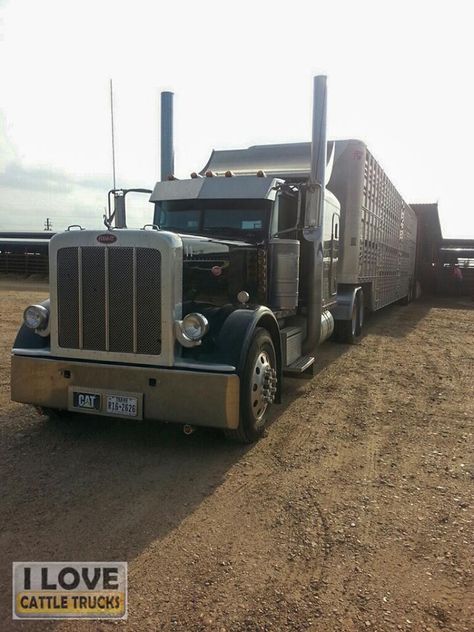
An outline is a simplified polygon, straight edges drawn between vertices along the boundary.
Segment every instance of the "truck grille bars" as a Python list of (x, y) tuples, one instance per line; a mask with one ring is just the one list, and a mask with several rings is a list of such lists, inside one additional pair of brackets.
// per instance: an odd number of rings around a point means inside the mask
[(58, 250), (57, 257), (58, 343), (61, 348), (94, 350), (109, 352), (160, 355), (161, 351), (161, 253), (157, 249), (129, 247), (66, 247)]

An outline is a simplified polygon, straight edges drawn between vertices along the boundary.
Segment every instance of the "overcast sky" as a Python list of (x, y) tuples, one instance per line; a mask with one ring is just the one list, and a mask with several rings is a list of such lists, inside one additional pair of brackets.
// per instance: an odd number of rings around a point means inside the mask
[[(472, 70), (474, 43), (470, 2), (463, 0), (312, 1), (242, 0), (235, 2), (145, 1), (0, 0), (0, 229), (42, 229), (46, 217), (50, 217), (56, 230), (77, 222), (89, 227), (99, 225), (112, 181), (108, 79), (113, 77), (115, 90), (117, 185), (152, 188), (159, 173), (158, 94), (163, 88), (175, 91), (175, 140), (177, 176), (184, 177), (204, 166), (213, 148), (238, 148), (254, 144), (310, 140), (312, 76), (320, 71), (328, 75), (328, 121), (330, 138), (360, 138), (366, 142), (407, 202), (439, 202), (444, 237), (474, 237), (474, 210), (471, 190), (474, 140)], [(146, 204), (136, 223), (152, 220), (151, 205)]]

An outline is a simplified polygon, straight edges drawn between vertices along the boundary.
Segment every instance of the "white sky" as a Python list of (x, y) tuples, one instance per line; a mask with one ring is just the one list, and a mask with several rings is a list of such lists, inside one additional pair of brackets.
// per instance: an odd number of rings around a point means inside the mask
[(474, 141), (472, 67), (474, 52), (472, 9), (469, 1), (382, 0), (280, 1), (255, 0), (190, 2), (182, 0), (125, 2), (102, 0), (0, 0), (0, 229), (42, 229), (45, 218), (52, 217), (54, 230), (78, 221), (86, 226), (98, 225), (112, 183), (108, 78), (114, 79), (118, 186), (152, 187), (159, 174), (158, 94), (163, 88), (175, 91), (175, 129), (176, 175), (184, 177), (204, 166), (212, 149), (245, 147), (254, 144), (310, 140), (312, 76), (321, 71), (329, 76), (328, 132), (331, 138), (358, 137), (366, 142), (407, 202), (439, 202), (444, 237), (474, 237), (474, 208), (471, 188)]

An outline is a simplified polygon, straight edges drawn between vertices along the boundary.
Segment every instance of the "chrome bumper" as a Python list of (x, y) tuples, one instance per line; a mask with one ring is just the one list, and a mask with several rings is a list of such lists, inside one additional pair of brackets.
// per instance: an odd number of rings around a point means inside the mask
[[(11, 372), (11, 397), (13, 401), (66, 411), (70, 405), (73, 388), (86, 390), (90, 392), (131, 393), (143, 394), (142, 412), (145, 419), (222, 428), (237, 428), (239, 420), (239, 402), (240, 380), (236, 374), (140, 367), (127, 365), (112, 365), (95, 362), (81, 362), (16, 355), (12, 355)], [(106, 411), (95, 411), (94, 414), (107, 415)]]

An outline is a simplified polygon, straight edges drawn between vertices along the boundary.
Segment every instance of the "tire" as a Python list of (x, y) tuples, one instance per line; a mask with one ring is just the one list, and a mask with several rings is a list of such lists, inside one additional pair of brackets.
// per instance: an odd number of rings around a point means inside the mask
[(266, 398), (273, 400), (276, 389), (276, 352), (270, 334), (263, 328), (257, 328), (251, 342), (241, 377), (240, 408), (240, 416), (238, 429), (225, 431), (227, 437), (236, 442), (246, 444), (255, 442), (264, 435), (268, 418), (268, 414), (271, 404)]

